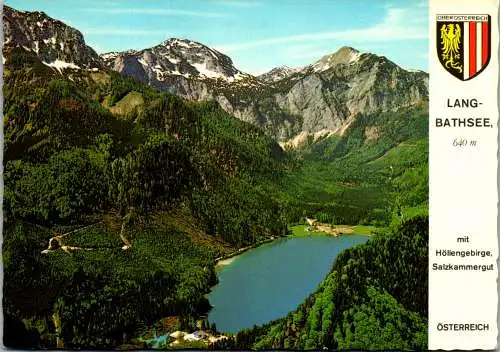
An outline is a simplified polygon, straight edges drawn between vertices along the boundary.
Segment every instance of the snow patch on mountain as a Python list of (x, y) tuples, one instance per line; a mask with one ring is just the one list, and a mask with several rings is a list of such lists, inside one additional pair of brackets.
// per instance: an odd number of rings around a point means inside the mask
[(191, 41), (188, 45), (188, 43), (184, 41), (175, 39), (175, 40), (172, 41), (173, 44), (186, 48), (190, 48), (193, 46), (189, 44), (193, 44), (192, 43)]
[[(155, 80), (161, 82), (165, 81), (169, 76), (181, 76), (188, 78), (203, 80), (207, 79), (224, 81), (230, 83), (254, 77), (235, 68), (230, 58), (223, 54), (202, 44), (190, 40), (173, 38), (162, 42), (162, 43), (156, 46), (139, 51), (131, 51), (118, 53), (114, 52), (102, 54), (101, 57), (107, 66), (119, 72), (129, 72), (131, 69), (137, 77), (146, 80)], [(138, 62), (142, 67), (144, 72), (140, 72), (130, 66), (134, 62)], [(145, 73), (148, 77), (143, 77)]]
[(178, 58), (175, 58), (166, 56), (166, 59), (170, 62), (175, 65), (176, 64), (180, 63), (182, 61)]
[(100, 55), (101, 58), (105, 60), (110, 60), (115, 58), (119, 56), (119, 53), (117, 52), (108, 52), (110, 53), (105, 53)]
[(358, 62), (361, 56), (361, 54), (362, 53), (353, 51), (351, 54), (351, 56), (349, 62), (351, 64)]
[(82, 34), (77, 30), (68, 26), (64, 23), (48, 16), (43, 12), (19, 11), (10, 7), (5, 5), (3, 9), (4, 52), (9, 52), (17, 47), (23, 48), (28, 51), (34, 53), (43, 62), (53, 63), (57, 61), (71, 63), (79, 67), (89, 68), (92, 67), (102, 67), (101, 61), (97, 54), (93, 49), (86, 45)]
[(405, 69), (405, 71), (413, 73), (424, 73), (424, 71), (417, 69)]
[(49, 63), (42, 61), (44, 65), (57, 69), (61, 74), (63, 69), (74, 69), (79, 70), (80, 68), (79, 66), (75, 64), (70, 62), (67, 62), (57, 59), (54, 61)]
[(284, 65), (274, 68), (268, 72), (264, 73), (257, 77), (261, 82), (268, 83), (273, 83), (289, 77), (295, 74), (300, 72), (304, 69), (303, 67), (293, 68)]

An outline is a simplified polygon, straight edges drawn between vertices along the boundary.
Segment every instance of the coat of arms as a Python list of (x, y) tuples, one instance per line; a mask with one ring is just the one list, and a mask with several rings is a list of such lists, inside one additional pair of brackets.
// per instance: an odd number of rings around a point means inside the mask
[(437, 53), (442, 66), (450, 73), (454, 76), (463, 81), (469, 80), (479, 75), (487, 66), (489, 62), (491, 52), (490, 48), (491, 35), (490, 31), (491, 19), (489, 15), (437, 15)]

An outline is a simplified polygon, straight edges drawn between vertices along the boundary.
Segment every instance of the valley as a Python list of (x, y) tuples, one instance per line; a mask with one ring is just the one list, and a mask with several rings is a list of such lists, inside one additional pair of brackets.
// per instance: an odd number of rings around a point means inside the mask
[[(225, 339), (183, 341), (173, 348), (255, 349), (284, 348), (308, 349), (333, 348), (426, 348), (427, 290), (428, 138), (427, 73), (402, 69), (387, 58), (345, 47), (301, 69), (279, 68), (257, 77), (236, 69), (229, 57), (196, 41), (172, 38), (145, 50), (96, 54), (79, 31), (41, 12), (19, 11), (4, 5), (4, 194), (3, 198), (4, 344), (10, 348), (121, 349), (150, 349), (159, 337), (180, 331), (191, 334), (200, 330)], [(310, 236), (303, 231), (308, 219), (314, 219), (323, 227), (354, 234), (337, 236)], [(217, 268), (215, 263), (241, 253)], [(228, 318), (228, 309), (240, 315)], [(237, 290), (248, 283), (251, 289)], [(162, 348), (172, 347), (162, 340)]]

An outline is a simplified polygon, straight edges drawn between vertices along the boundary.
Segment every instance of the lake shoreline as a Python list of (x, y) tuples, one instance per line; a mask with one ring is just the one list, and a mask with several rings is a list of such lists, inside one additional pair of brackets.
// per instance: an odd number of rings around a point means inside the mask
[(251, 249), (254, 249), (264, 244), (272, 242), (286, 237), (279, 237), (273, 236), (270, 238), (268, 238), (255, 243), (249, 246), (244, 247), (224, 256), (216, 258), (215, 261), (215, 266), (223, 266), (228, 265), (233, 261), (237, 258), (236, 257), (242, 254)]
[(283, 317), (310, 295), (327, 276), (337, 256), (346, 249), (368, 241), (368, 236), (338, 236), (279, 237), (274, 240), (268, 239), (260, 242), (270, 243), (251, 251), (247, 248), (243, 249), (238, 260), (219, 266), (216, 271), (218, 282), (211, 288), (210, 293), (206, 296), (212, 309), (208, 311), (207, 317), (209, 321), (215, 323), (220, 331), (235, 333), (245, 328), (250, 328), (254, 325), (261, 325)]
[[(340, 232), (336, 234), (324, 232), (311, 231), (303, 234), (299, 234), (293, 229), (307, 225), (296, 225), (290, 227), (292, 234), (284, 236), (273, 236), (269, 238), (262, 240), (251, 245), (236, 250), (226, 255), (219, 257), (214, 260), (216, 267), (225, 266), (231, 264), (236, 258), (238, 256), (244, 253), (249, 250), (257, 248), (267, 243), (270, 243), (285, 238), (301, 237), (312, 236), (329, 236), (333, 237), (346, 236), (373, 236), (373, 233), (359, 233), (355, 231), (353, 232)], [(355, 225), (353, 226), (348, 226), (351, 228), (355, 228), (361, 225)], [(346, 226), (344, 225), (334, 225), (337, 226)]]
[(306, 224), (295, 225), (290, 227), (292, 234), (286, 237), (295, 237), (318, 236), (329, 236), (336, 237), (348, 235), (357, 236), (355, 235), (369, 236), (373, 236), (376, 231), (381, 229), (374, 226), (356, 225), (333, 225), (318, 223), (311, 226)]

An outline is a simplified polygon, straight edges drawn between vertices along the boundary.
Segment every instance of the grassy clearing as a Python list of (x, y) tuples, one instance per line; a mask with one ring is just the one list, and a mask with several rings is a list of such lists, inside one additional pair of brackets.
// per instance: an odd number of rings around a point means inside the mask
[(306, 225), (297, 225), (290, 227), (290, 228), (292, 232), (292, 236), (295, 237), (314, 236), (329, 236), (331, 235), (325, 232), (314, 232), (306, 231), (306, 230), (308, 226)]
[[(381, 229), (381, 228), (373, 226), (358, 225), (352, 226), (354, 225), (333, 225), (334, 228), (344, 228), (351, 229), (353, 231), (345, 234), (352, 235), (371, 235), (375, 233)], [(306, 231), (308, 225), (297, 225), (290, 227), (293, 237), (316, 236), (331, 236), (331, 234), (324, 232), (316, 232)]]
[(141, 93), (133, 91), (126, 95), (112, 107), (110, 107), (110, 111), (115, 114), (121, 115), (125, 115), (144, 105), (144, 99)]
[[(357, 225), (352, 227), (353, 231), (352, 234), (359, 235), (371, 235), (376, 232), (380, 230), (381, 230), (381, 228), (373, 226), (359, 225)], [(345, 225), (340, 225), (343, 226)]]

